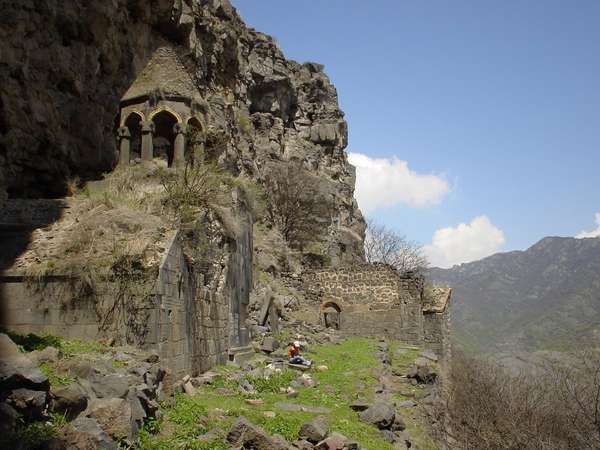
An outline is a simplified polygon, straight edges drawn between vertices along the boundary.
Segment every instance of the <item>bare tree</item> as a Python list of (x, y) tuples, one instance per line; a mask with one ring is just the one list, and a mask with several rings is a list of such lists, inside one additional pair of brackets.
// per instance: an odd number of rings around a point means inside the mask
[(428, 262), (420, 245), (412, 241), (407, 240), (405, 237), (386, 227), (371, 220), (367, 221), (367, 231), (365, 241), (365, 255), (368, 263), (379, 262), (389, 264), (395, 267), (400, 271), (412, 271), (421, 272), (428, 266)]
[(325, 217), (325, 212), (321, 210), (326, 200), (321, 198), (314, 188), (314, 182), (306, 171), (298, 165), (290, 165), (279, 171), (272, 172), (266, 181), (265, 186), (268, 193), (267, 205), (266, 209), (269, 220), (281, 233), (285, 240), (293, 246), (300, 248), (307, 242), (315, 239), (322, 234), (323, 228), (319, 218)]

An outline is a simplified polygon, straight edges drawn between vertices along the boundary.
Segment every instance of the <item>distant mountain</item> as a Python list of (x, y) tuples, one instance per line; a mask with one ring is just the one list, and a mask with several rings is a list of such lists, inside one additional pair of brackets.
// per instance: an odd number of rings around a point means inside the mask
[(600, 347), (600, 238), (577, 239), (573, 238), (546, 237), (525, 251), (517, 251), (496, 254), (478, 261), (459, 265), (449, 269), (430, 268), (429, 275), (434, 284), (453, 286), (452, 305), (453, 335), (467, 348), (486, 351), (499, 350), (568, 350), (591, 346)]

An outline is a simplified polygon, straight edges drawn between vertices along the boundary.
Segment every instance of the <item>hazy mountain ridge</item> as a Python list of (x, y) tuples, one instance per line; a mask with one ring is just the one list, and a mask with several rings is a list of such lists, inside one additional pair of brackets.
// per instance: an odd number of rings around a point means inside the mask
[(481, 260), (447, 269), (431, 268), (428, 272), (434, 284), (453, 286), (453, 304), (452, 317), (455, 336), (466, 345), (486, 350), (499, 349), (517, 349), (528, 350), (551, 349), (561, 350), (600, 345), (600, 238), (579, 239), (556, 237), (545, 237), (527, 250), (496, 254)]

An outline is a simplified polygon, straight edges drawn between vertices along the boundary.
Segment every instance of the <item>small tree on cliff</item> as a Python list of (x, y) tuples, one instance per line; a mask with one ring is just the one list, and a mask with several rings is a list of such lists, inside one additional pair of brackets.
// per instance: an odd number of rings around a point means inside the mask
[(408, 271), (422, 272), (428, 266), (428, 262), (420, 245), (407, 239), (386, 227), (371, 220), (367, 221), (367, 229), (365, 241), (365, 255), (368, 263), (372, 263), (379, 262), (389, 264), (395, 267), (401, 272)]
[(265, 184), (268, 195), (266, 209), (268, 218), (271, 224), (279, 230), (286, 241), (293, 247), (302, 248), (307, 242), (317, 240), (323, 231), (323, 227), (319, 219), (327, 211), (321, 211), (324, 201), (313, 187), (314, 183), (307, 171), (298, 164), (290, 164), (281, 170), (271, 172)]

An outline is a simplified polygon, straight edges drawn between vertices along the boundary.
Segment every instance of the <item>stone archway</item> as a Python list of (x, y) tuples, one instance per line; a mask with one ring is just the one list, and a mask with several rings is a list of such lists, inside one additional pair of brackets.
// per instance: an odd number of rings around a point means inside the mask
[[(120, 138), (126, 137), (129, 133), (129, 154), (123, 151), (123, 146), (121, 146), (121, 155), (120, 160), (124, 163), (129, 163), (129, 159), (141, 158), (141, 130), (144, 119), (143, 114), (133, 111), (123, 121), (123, 126), (119, 134)], [(123, 130), (124, 127), (127, 130)]]
[(177, 129), (176, 127), (179, 123), (178, 117), (169, 111), (165, 110), (161, 110), (151, 115), (150, 119), (154, 125), (154, 130), (152, 142), (153, 144), (153, 154), (154, 158), (165, 159), (169, 168), (173, 165), (175, 153), (175, 143), (177, 136)]
[(322, 304), (321, 307), (321, 314), (323, 323), (326, 328), (330, 328), (338, 330), (341, 328), (341, 313), (342, 311), (339, 305), (334, 302), (330, 301)]

